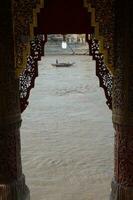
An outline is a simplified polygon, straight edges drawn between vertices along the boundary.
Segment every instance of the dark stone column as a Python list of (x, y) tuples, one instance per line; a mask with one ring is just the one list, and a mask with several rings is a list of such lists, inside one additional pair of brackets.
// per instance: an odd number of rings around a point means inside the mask
[(115, 159), (114, 178), (112, 182), (112, 187), (111, 200), (133, 200), (133, 9), (132, 11), (133, 6), (133, 2), (129, 0), (124, 2), (124, 3), (120, 1), (116, 1), (115, 8), (116, 13), (115, 18), (115, 38), (114, 42), (115, 50), (114, 48), (115, 58), (115, 71), (113, 91), (113, 121), (115, 132)]
[(14, 41), (13, 26), (12, 9), (11, 0), (4, 0), (0, 8), (0, 200), (29, 200), (29, 192), (27, 187), (25, 184), (25, 179), (23, 173), (22, 175), (21, 157), (20, 134), (21, 117), (20, 113), (19, 96), (19, 87), (18, 80), (15, 76), (15, 54)]

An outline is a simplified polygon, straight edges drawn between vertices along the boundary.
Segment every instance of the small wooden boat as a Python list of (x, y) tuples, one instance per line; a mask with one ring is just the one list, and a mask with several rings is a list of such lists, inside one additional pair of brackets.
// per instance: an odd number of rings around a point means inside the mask
[(75, 64), (76, 63), (71, 63), (67, 62), (69, 63), (58, 63), (52, 64), (52, 66), (59, 67), (69, 67)]

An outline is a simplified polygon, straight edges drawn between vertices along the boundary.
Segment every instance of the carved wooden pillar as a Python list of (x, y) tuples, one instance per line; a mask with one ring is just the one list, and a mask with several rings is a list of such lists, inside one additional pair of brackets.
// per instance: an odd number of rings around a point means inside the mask
[(115, 42), (114, 40), (115, 47), (114, 52), (115, 50), (115, 66), (116, 70), (115, 71), (113, 93), (113, 122), (115, 130), (115, 162), (114, 179), (112, 182), (112, 187), (111, 200), (133, 200), (133, 25), (132, 27), (133, 13), (132, 9), (133, 7), (133, 1), (128, 0), (123, 3), (119, 1), (116, 1), (116, 5), (115, 10), (116, 8), (115, 25), (116, 23), (115, 30)]
[(0, 9), (0, 200), (25, 200), (29, 199), (29, 192), (27, 187), (25, 184), (25, 179), (22, 173), (21, 158), (20, 135), (20, 131), (19, 131), (21, 123), (21, 119), (19, 101), (19, 90), (18, 79), (15, 78), (15, 72), (14, 39), (13, 30), (12, 11), (11, 6), (12, 0), (4, 0)]

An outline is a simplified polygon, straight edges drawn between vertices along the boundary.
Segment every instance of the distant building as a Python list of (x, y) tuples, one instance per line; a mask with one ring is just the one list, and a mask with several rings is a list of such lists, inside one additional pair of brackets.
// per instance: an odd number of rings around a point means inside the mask
[[(67, 34), (66, 37), (67, 42), (70, 43), (80, 43), (84, 44), (85, 42), (85, 34), (79, 34), (81, 35), (77, 34)], [(61, 34), (50, 34), (52, 35), (48, 35), (48, 40), (50, 41), (54, 41), (52, 42), (57, 41), (55, 42), (59, 41), (62, 41), (63, 39), (63, 35)]]

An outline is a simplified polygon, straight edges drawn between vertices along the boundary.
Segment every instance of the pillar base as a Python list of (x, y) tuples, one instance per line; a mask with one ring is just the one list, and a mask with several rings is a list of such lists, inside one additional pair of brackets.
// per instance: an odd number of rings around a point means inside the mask
[(112, 186), (112, 191), (111, 193), (110, 200), (132, 200), (133, 198), (133, 187), (125, 186), (121, 185), (114, 180), (112, 182), (111, 188)]
[(25, 179), (24, 175), (18, 180), (16, 180), (9, 183), (10, 182), (6, 183), (0, 183), (0, 200), (30, 200), (30, 193), (28, 188), (25, 184)]

